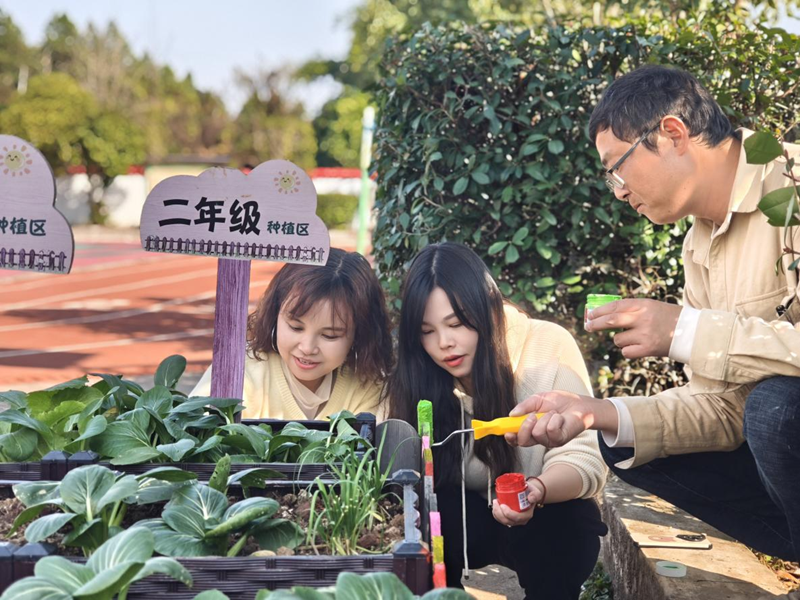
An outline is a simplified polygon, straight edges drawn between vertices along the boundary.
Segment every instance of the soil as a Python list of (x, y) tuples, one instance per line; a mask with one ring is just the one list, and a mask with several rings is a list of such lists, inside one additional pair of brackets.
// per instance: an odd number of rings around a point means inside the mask
[[(9, 532), (12, 528), (14, 521), (17, 517), (25, 508), (16, 498), (10, 498), (6, 499), (0, 499), (0, 542), (12, 542), (18, 545), (24, 545), (26, 542), (24, 537), (25, 525), (11, 535)], [(82, 553), (79, 548), (62, 546), (61, 543), (65, 534), (70, 530), (66, 528), (64, 533), (58, 533), (43, 541), (56, 545), (59, 549), (59, 554), (66, 556), (81, 556)], [(51, 514), (56, 511), (49, 509), (44, 509), (40, 516)]]
[[(364, 553), (388, 553), (396, 542), (403, 539), (403, 507), (398, 501), (388, 498), (381, 501), (380, 508), (385, 520), (377, 523), (372, 531), (364, 531), (359, 541), (359, 545)], [(308, 525), (311, 508), (310, 495), (304, 490), (297, 493), (269, 493), (265, 495), (279, 501), (281, 507), (276, 517), (283, 518), (294, 521), (305, 531)], [(0, 499), (0, 541), (25, 544), (25, 526), (9, 535), (13, 522), (25, 508), (16, 498)], [(163, 509), (163, 503), (143, 506), (130, 505), (122, 526), (127, 527), (136, 522), (146, 519), (158, 517)], [(303, 545), (293, 549), (279, 548), (276, 555), (305, 555), (328, 554), (324, 544), (319, 543), (315, 545)], [(81, 552), (79, 548), (61, 546), (64, 535), (72, 529), (67, 525), (62, 533), (58, 533), (45, 541), (58, 546), (58, 554), (69, 556), (80, 556)], [(260, 549), (251, 537), (240, 556), (247, 556)], [(42, 516), (55, 511), (44, 509)], [(230, 498), (231, 503), (238, 501), (242, 498)]]
[[(386, 498), (380, 502), (380, 509), (383, 514), (383, 521), (376, 523), (375, 527), (369, 531), (365, 530), (359, 539), (358, 544), (364, 553), (389, 553), (393, 545), (404, 538), (404, 518), (402, 505), (397, 501), (390, 498)], [(265, 494), (278, 501), (281, 507), (276, 517), (293, 521), (307, 532), (311, 508), (310, 496), (306, 490), (302, 490), (296, 494), (292, 493), (284, 494)], [(276, 555), (307, 555), (328, 554), (328, 548), (318, 540), (314, 545), (302, 545), (292, 550), (285, 548), (281, 548), (277, 551)], [(242, 556), (247, 556), (259, 550), (257, 544), (252, 540), (245, 546)]]
[(17, 531), (10, 535), (7, 533), (11, 530), (13, 522), (24, 508), (22, 504), (14, 498), (0, 500), (0, 541), (7, 542), (13, 542), (17, 544), (24, 543), (24, 527), (21, 531)]

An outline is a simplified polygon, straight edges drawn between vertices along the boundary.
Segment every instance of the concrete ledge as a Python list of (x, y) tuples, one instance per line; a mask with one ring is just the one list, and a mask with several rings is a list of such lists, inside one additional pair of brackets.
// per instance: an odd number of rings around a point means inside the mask
[[(602, 561), (612, 580), (615, 600), (751, 600), (786, 593), (786, 589), (771, 570), (760, 562), (746, 547), (717, 530), (661, 499), (611, 476), (605, 490), (602, 508), (603, 518), (609, 528), (609, 533), (603, 542)], [(680, 533), (704, 533), (713, 544), (713, 548), (708, 550), (657, 548), (640, 549), (631, 538), (632, 533), (651, 535), (674, 535)], [(654, 564), (661, 559), (677, 562), (687, 565), (687, 575), (682, 578), (671, 578), (657, 575)]]

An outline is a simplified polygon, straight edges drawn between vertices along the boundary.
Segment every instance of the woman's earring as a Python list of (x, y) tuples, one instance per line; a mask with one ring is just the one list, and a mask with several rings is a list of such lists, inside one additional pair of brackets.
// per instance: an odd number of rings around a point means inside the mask
[(273, 348), (274, 351), (277, 351), (277, 331), (276, 327), (273, 327), (271, 336)]
[(358, 355), (357, 351), (354, 351), (354, 369), (353, 367), (354, 374), (357, 370), (358, 360)]

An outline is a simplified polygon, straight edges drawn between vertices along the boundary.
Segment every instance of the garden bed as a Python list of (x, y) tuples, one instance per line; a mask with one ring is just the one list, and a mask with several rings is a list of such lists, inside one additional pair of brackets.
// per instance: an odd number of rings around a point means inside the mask
[[(224, 593), (232, 600), (252, 600), (260, 589), (288, 589), (294, 586), (323, 587), (334, 585), (339, 574), (343, 572), (362, 574), (380, 572), (394, 572), (417, 595), (430, 589), (430, 584), (425, 582), (427, 576), (416, 576), (428, 569), (426, 555), (406, 556), (390, 554), (347, 556), (290, 556), (222, 558), (214, 557), (183, 559), (177, 559), (191, 574), (194, 582), (192, 589), (164, 575), (153, 575), (133, 585), (127, 595), (127, 600), (145, 600), (155, 598), (169, 598), (173, 600), (192, 600), (199, 592), (216, 589)], [(36, 556), (22, 553), (23, 547), (6, 559), (3, 554), (11, 549), (0, 542), (0, 592), (13, 582), (33, 574), (36, 560), (48, 555), (42, 544), (34, 544)], [(86, 559), (74, 558), (77, 563)]]
[(223, 455), (230, 455), (235, 471), (257, 467), (273, 471), (274, 478), (309, 482), (326, 473), (349, 450), (362, 451), (375, 445), (375, 416), (368, 413), (356, 415), (343, 411), (324, 421), (240, 420), (244, 406), (239, 398), (188, 397), (175, 389), (186, 365), (185, 358), (176, 355), (167, 358), (158, 367), (152, 388), (145, 390), (140, 385), (116, 375), (97, 374), (100, 380), (90, 385), (86, 376), (35, 392), (25, 393), (14, 391), (0, 392), (0, 482), (41, 481), (60, 481), (70, 471), (85, 464), (109, 464), (119, 471), (136, 475), (156, 466), (170, 464), (193, 472), (206, 481)]
[[(377, 524), (372, 531), (364, 534), (359, 540), (359, 546), (370, 552), (389, 553), (395, 544), (403, 540), (404, 515), (402, 506), (398, 500), (387, 499), (381, 502), (387, 516), (386, 520)], [(311, 508), (311, 497), (307, 490), (303, 489), (296, 493), (287, 488), (263, 492), (263, 496), (278, 501), (281, 506), (277, 516), (293, 521), (304, 530), (308, 528)], [(13, 522), (24, 510), (24, 505), (16, 498), (0, 499), (0, 540), (13, 543), (19, 546), (25, 545), (25, 525), (10, 534)], [(131, 507), (122, 523), (122, 528), (127, 528), (139, 521), (158, 517), (163, 509), (164, 503)], [(305, 556), (330, 555), (324, 543), (319, 542), (315, 544), (302, 545), (292, 549), (279, 549), (274, 555), (287, 556)], [(81, 557), (80, 549), (61, 545), (65, 534), (58, 533), (46, 539), (45, 543), (58, 547), (57, 555)], [(260, 550), (258, 545), (252, 542), (244, 546), (243, 553), (245, 557)], [(229, 495), (229, 502), (233, 503), (241, 499), (235, 495)], [(49, 510), (44, 510), (42, 517), (53, 512)]]
[[(370, 448), (358, 458), (353, 450), (327, 482), (320, 479), (302, 490), (295, 481), (276, 482), (247, 479), (231, 471), (230, 456), (220, 461), (207, 483), (173, 466), (152, 469), (142, 476), (118, 473), (102, 465), (85, 465), (67, 473), (60, 482), (25, 482), (14, 487), (15, 498), (0, 501), (0, 538), (10, 541), (0, 545), (0, 592), (21, 579), (51, 572), (49, 565), (36, 575), (37, 560), (66, 560), (91, 567), (95, 556), (115, 554), (122, 550), (105, 550), (105, 546), (134, 547), (123, 538), (129, 536), (150, 538), (147, 560), (154, 552), (170, 558), (157, 559), (173, 563), (172, 571), (159, 571), (133, 583), (126, 598), (163, 597), (191, 599), (198, 592), (216, 588), (234, 598), (252, 598), (259, 589), (284, 589), (299, 585), (322, 587), (334, 584), (340, 572), (393, 572), (417, 594), (431, 588), (430, 554), (414, 524), (418, 509), (413, 489), (420, 481), (415, 471), (400, 470), (390, 479), (373, 458), (374, 448)], [(190, 577), (195, 582), (191, 590), (183, 585)], [(175, 576), (175, 569), (185, 569), (184, 576)], [(33, 585), (37, 578), (16, 585)], [(12, 523), (18, 526), (11, 535)]]
[[(243, 408), (239, 399), (186, 397), (173, 389), (186, 363), (181, 357), (169, 357), (159, 367), (150, 391), (112, 374), (89, 386), (85, 377), (34, 393), (5, 392), (0, 397), (9, 407), (0, 416), (0, 498), (14, 494), (17, 499), (0, 500), (0, 592), (14, 586), (2, 599), (8, 600), (28, 588), (62, 591), (80, 579), (75, 595), (120, 593), (127, 598), (194, 598), (198, 592), (215, 588), (233, 598), (252, 599), (259, 589), (332, 586), (340, 573), (394, 572), (416, 594), (431, 589), (430, 554), (418, 528), (417, 497), (411, 489), (421, 482), (417, 471), (399, 469), (392, 480), (388, 465), (381, 466), (381, 444), (376, 444), (374, 415), (342, 412), (325, 421), (239, 420)], [(129, 565), (135, 565), (138, 575), (122, 576)]]
[[(429, 553), (423, 545), (405, 542), (403, 532), (404, 512), (400, 500), (382, 501), (390, 517), (360, 538), (360, 544), (376, 552), (347, 556), (330, 556), (324, 544), (304, 544), (293, 549), (279, 548), (276, 552), (260, 551), (258, 556), (183, 558), (176, 559), (191, 573), (194, 583), (191, 589), (164, 575), (153, 575), (133, 585), (127, 595), (128, 599), (164, 598), (189, 600), (202, 591), (216, 589), (226, 594), (233, 600), (252, 600), (260, 589), (287, 589), (293, 586), (324, 587), (334, 585), (340, 572), (366, 573), (393, 572), (417, 595), (431, 589)], [(57, 554), (79, 563), (86, 562), (77, 549), (62, 546), (63, 535), (57, 534), (40, 543), (26, 544), (24, 540), (24, 528), (9, 536), (10, 524), (25, 508), (16, 498), (0, 500), (0, 538), (8, 541), (0, 543), (0, 594), (15, 581), (33, 575), (36, 561), (46, 556)], [(295, 520), (302, 528), (308, 527), (311, 505), (308, 491), (296, 493), (284, 488), (267, 491), (265, 495), (280, 501), (279, 517)], [(164, 505), (138, 506), (128, 514), (123, 525), (158, 516)], [(253, 543), (244, 546), (244, 553), (258, 550)]]

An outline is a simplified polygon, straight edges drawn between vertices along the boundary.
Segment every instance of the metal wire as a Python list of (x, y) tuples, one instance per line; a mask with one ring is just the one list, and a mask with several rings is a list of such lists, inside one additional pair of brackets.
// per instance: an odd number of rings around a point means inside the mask
[(469, 428), (467, 429), (457, 430), (448, 435), (445, 439), (435, 443), (431, 445), (432, 447), (441, 445), (448, 441), (449, 439), (458, 434), (473, 433), (475, 429)]

